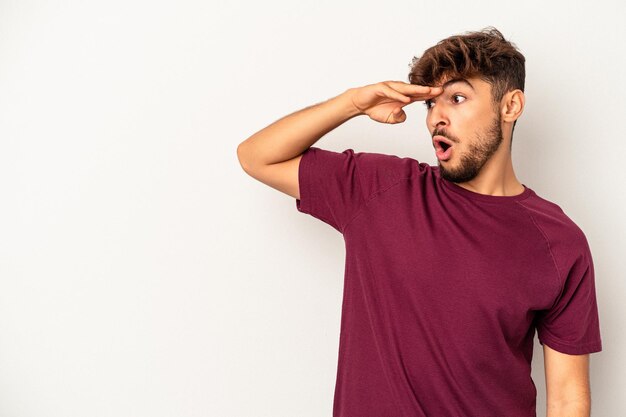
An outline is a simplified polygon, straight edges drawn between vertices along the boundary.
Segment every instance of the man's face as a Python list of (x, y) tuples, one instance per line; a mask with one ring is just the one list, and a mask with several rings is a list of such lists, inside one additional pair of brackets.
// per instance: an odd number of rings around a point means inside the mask
[(438, 135), (448, 139), (452, 144), (449, 158), (444, 160), (437, 157), (441, 177), (453, 182), (467, 182), (477, 176), (483, 166), (502, 144), (503, 138), (500, 113), (493, 108), (490, 84), (477, 78), (467, 78), (467, 82), (450, 80), (443, 83), (444, 89), (440, 95), (425, 101), (427, 109), (426, 123), (432, 138)]

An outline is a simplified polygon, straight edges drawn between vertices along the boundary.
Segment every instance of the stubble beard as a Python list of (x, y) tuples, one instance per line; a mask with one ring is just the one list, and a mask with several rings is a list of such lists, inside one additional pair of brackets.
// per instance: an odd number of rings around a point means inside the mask
[(441, 178), (457, 183), (461, 183), (469, 181), (475, 178), (479, 173), (481, 169), (497, 150), (503, 141), (503, 137), (501, 125), (501, 115), (496, 111), (497, 115), (490, 126), (485, 133), (477, 135), (477, 139), (475, 143), (469, 144), (467, 151), (463, 152), (457, 167), (445, 167), (438, 159), (438, 164)]

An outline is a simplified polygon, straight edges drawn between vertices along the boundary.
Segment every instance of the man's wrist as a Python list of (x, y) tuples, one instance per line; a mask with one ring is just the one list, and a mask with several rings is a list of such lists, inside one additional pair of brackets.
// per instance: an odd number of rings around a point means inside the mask
[(335, 97), (341, 105), (342, 108), (347, 117), (348, 120), (354, 117), (365, 114), (359, 110), (354, 104), (352, 97), (354, 93), (354, 88), (350, 88), (345, 91), (336, 97)]

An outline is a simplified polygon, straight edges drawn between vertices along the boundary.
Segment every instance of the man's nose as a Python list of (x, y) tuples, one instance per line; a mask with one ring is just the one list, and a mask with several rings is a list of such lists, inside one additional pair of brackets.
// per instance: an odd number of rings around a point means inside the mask
[(429, 123), (432, 127), (434, 129), (447, 125), (449, 122), (447, 117), (447, 113), (441, 104), (442, 103), (436, 103), (432, 108), (429, 117)]

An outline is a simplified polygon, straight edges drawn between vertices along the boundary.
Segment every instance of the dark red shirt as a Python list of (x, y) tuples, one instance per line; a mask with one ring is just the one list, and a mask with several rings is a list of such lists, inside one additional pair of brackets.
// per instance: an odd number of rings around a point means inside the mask
[(588, 354), (602, 350), (591, 253), (585, 235), (559, 206), (538, 196), (531, 188), (516, 196), (491, 196), (473, 192), (440, 177), (438, 167), (406, 157), (346, 150), (340, 153), (313, 147), (305, 152), (299, 166), (300, 199), (296, 201), (297, 209), (329, 224), (344, 235), (346, 259), (337, 374), (333, 411), (333, 417), (536, 417), (536, 388), (530, 374), (535, 329), (540, 343), (567, 354)]

